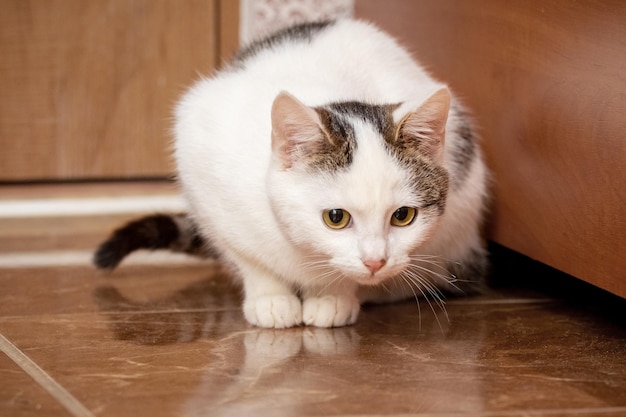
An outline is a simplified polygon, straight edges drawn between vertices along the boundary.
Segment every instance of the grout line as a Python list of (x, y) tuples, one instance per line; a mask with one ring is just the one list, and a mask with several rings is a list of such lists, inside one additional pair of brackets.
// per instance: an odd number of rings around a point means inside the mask
[(69, 392), (40, 367), (16, 346), (0, 333), (0, 350), (6, 354), (11, 359), (46, 391), (59, 402), (63, 405), (65, 409), (75, 417), (95, 417), (95, 415), (88, 409)]
[(526, 304), (547, 303), (551, 303), (557, 301), (553, 298), (543, 297), (531, 298), (533, 297), (519, 298), (512, 298), (506, 297), (508, 298), (484, 299), (473, 299), (469, 298), (465, 299), (461, 298), (455, 298), (450, 300), (446, 300), (446, 305), (503, 305)]
[(164, 211), (169, 212), (178, 212), (186, 210), (186, 204), (180, 195), (154, 195), (152, 196), (112, 197), (38, 199), (10, 200), (0, 200), (0, 218), (18, 218), (64, 216), (107, 215)]
[[(0, 270), (12, 268), (31, 268), (48, 267), (71, 266), (93, 266), (92, 260), (95, 252), (91, 250), (68, 250), (66, 251), (24, 252), (16, 252), (0, 253)], [(195, 265), (208, 262), (207, 260), (182, 253), (172, 253), (164, 251), (138, 251), (131, 254), (123, 260), (124, 265), (148, 265), (152, 266), (161, 265)]]
[[(50, 313), (54, 320), (70, 320), (77, 317), (93, 317), (94, 315), (107, 317), (122, 314), (125, 316), (161, 314), (165, 313), (169, 315), (203, 313), (220, 313), (241, 312), (241, 308), (234, 306), (232, 307), (208, 308), (175, 308), (135, 310), (116, 310), (92, 312), (53, 313)], [(24, 319), (25, 315), (2, 315), (2, 321), (5, 322)], [(98, 319), (92, 319), (92, 323), (98, 323)], [(101, 321), (104, 323), (109, 323), (109, 321)]]
[[(615, 416), (618, 411), (621, 417), (626, 414), (620, 414), (626, 412), (626, 407), (617, 406), (616, 407), (580, 408), (535, 409), (520, 409), (489, 411), (459, 412), (452, 413), (446, 412), (429, 413), (431, 412), (406, 414), (394, 414), (394, 417), (464, 417), (462, 416), (473, 417), (535, 417), (562, 416), (570, 416), (579, 415), (585, 417), (606, 415)], [(342, 417), (362, 417), (362, 414), (347, 414)]]

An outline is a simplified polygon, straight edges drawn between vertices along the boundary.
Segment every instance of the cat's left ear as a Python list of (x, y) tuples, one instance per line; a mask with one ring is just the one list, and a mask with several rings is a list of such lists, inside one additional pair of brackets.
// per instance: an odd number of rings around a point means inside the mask
[(433, 94), (416, 109), (405, 114), (399, 123), (396, 133), (396, 142), (406, 148), (413, 149), (433, 159), (438, 162), (442, 162), (445, 139), (445, 132), (450, 106), (451, 97), (448, 88), (442, 88)]
[(274, 100), (271, 113), (272, 127), (272, 147), (275, 154), (280, 159), (283, 169), (289, 169), (302, 157), (315, 148), (324, 137), (321, 120), (316, 111), (305, 105), (289, 93), (283, 91)]

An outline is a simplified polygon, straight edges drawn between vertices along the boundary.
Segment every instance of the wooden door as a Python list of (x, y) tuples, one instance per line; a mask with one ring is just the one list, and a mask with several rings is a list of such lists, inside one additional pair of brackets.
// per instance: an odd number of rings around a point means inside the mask
[(626, 198), (626, 3), (619, 0), (544, 1), (540, 0), (516, 1), (489, 0), (475, 1), (453, 0), (389, 1), (357, 0), (356, 14), (374, 21), (398, 37), (413, 50), (435, 75), (450, 84), (475, 113), (484, 141), (487, 158), (494, 175), (494, 201), (491, 215), (491, 239), (528, 256), (622, 296), (626, 298), (626, 217), (623, 212)]
[(19, 181), (166, 177), (172, 173), (169, 149), (172, 108), (179, 95), (201, 74), (208, 74), (218, 63), (221, 43), (233, 47), (237, 25), (235, 9), (237, 2), (212, 0), (3, 0), (0, 19), (0, 181)]

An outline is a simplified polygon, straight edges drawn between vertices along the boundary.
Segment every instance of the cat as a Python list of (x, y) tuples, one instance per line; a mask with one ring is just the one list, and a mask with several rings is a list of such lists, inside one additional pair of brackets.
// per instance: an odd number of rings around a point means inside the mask
[(484, 291), (488, 257), (481, 231), (489, 197), (489, 177), (476, 132), (465, 108), (445, 85), (431, 77), (398, 41), (367, 21), (345, 19), (298, 24), (244, 46), (222, 70), (193, 84), (175, 108), (174, 149), (178, 181), (190, 210), (185, 214), (148, 216), (122, 227), (98, 248), (94, 261), (99, 268), (114, 268), (127, 254), (139, 248), (179, 250), (220, 259), (233, 267), (244, 289), (243, 314), (251, 325), (270, 328), (285, 328), (302, 325), (337, 327), (355, 323), (363, 302), (388, 302), (413, 297), (443, 303), (444, 294), (468, 294)]

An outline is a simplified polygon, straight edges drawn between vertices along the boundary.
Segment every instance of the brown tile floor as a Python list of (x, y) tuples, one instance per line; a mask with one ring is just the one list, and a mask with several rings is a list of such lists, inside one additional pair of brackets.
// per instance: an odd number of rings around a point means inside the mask
[[(278, 331), (252, 328), (244, 322), (239, 307), (239, 293), (217, 263), (127, 264), (108, 276), (79, 261), (70, 266), (4, 267), (0, 268), (0, 386), (0, 416), (312, 416), (335, 415), (508, 416), (626, 416), (626, 331), (623, 302), (583, 286), (583, 293), (569, 280), (559, 280), (557, 291), (530, 289), (524, 284), (502, 286), (486, 297), (449, 300), (445, 313), (421, 300), (419, 310), (415, 301), (365, 308), (355, 326), (336, 329), (298, 328)], [(512, 265), (495, 268), (499, 283), (521, 275), (520, 259), (511, 256)], [(530, 275), (546, 271), (530, 268), (523, 271)], [(99, 236), (80, 240), (88, 243)]]

